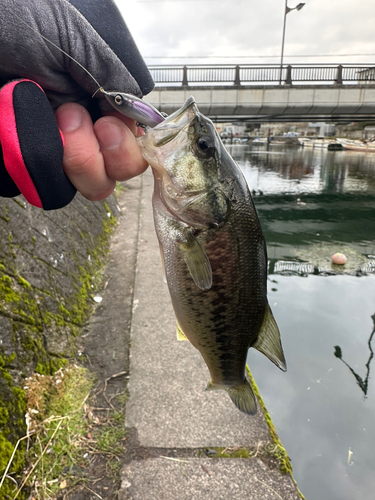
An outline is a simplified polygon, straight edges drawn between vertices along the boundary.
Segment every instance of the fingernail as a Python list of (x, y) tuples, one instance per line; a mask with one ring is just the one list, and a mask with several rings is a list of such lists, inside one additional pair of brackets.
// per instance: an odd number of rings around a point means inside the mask
[(75, 130), (81, 126), (83, 119), (83, 114), (81, 110), (76, 108), (77, 107), (65, 107), (65, 109), (61, 109), (58, 115), (58, 121), (59, 127), (62, 132), (70, 132)]
[(107, 150), (112, 150), (118, 148), (121, 143), (123, 139), (123, 135), (122, 131), (120, 127), (112, 123), (107, 122), (103, 122), (98, 126), (96, 128), (96, 135), (101, 147)]

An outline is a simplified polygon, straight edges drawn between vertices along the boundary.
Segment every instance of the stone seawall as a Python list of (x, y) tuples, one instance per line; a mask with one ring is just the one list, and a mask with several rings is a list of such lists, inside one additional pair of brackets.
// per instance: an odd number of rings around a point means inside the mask
[[(102, 202), (89, 202), (78, 194), (69, 206), (61, 210), (48, 212), (32, 207), (21, 197), (10, 199), (0, 199), (0, 479), (8, 462), (17, 440), (25, 434), (25, 403), (23, 389), (25, 378), (34, 371), (44, 374), (51, 374), (76, 354), (77, 335), (91, 311), (94, 291), (100, 280), (100, 270), (108, 249), (109, 235), (116, 221), (120, 211), (113, 196)], [(19, 470), (22, 465), (23, 457), (22, 448), (13, 460), (10, 472)]]

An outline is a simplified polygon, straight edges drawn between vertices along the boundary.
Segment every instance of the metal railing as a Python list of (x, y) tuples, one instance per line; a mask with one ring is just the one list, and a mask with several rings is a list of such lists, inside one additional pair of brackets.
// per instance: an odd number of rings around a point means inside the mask
[(185, 86), (194, 85), (221, 84), (226, 85), (231, 84), (235, 86), (254, 84), (271, 84), (275, 83), (282, 84), (305, 83), (309, 84), (328, 83), (334, 84), (357, 83), (362, 84), (375, 83), (375, 65), (361, 64), (301, 64), (285, 65), (281, 69), (280, 65), (271, 64), (269, 65), (184, 65), (162, 66), (148, 66), (151, 74), (157, 86), (175, 86), (180, 85)]

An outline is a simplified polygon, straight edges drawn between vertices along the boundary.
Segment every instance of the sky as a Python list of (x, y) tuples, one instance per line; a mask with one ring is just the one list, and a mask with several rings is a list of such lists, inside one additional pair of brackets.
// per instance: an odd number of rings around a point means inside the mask
[[(181, 64), (217, 64), (221, 63), (256, 64), (280, 63), (285, 0), (115, 0), (140, 50), (148, 65)], [(305, 0), (305, 5), (300, 11), (294, 10), (287, 14), (284, 56), (284, 63), (375, 63), (375, 0)], [(300, 1), (288, 0), (288, 8), (296, 7)]]

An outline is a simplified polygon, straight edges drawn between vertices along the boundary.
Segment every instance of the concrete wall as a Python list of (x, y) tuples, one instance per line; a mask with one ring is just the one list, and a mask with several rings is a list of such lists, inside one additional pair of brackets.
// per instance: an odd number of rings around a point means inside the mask
[[(13, 199), (0, 198), (0, 477), (8, 461), (14, 445), (25, 432), (24, 416), (25, 412), (25, 402), (22, 388), (25, 384), (25, 377), (35, 371), (44, 374), (51, 374), (76, 354), (77, 336), (89, 313), (95, 288), (100, 281), (100, 272), (108, 247), (109, 234), (116, 222), (119, 211), (115, 199), (111, 197), (104, 202), (91, 203), (78, 194), (69, 206), (58, 211), (46, 212), (31, 206), (21, 197)], [(15, 456), (13, 470), (17, 470), (22, 464), (22, 458)]]

